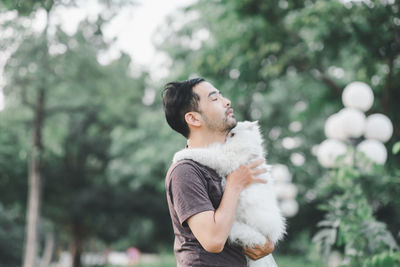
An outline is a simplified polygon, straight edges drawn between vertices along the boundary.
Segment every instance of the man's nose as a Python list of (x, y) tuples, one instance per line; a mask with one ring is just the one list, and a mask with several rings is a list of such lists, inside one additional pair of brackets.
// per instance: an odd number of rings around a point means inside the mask
[(224, 97), (226, 107), (230, 107), (231, 105), (231, 101), (228, 99)]

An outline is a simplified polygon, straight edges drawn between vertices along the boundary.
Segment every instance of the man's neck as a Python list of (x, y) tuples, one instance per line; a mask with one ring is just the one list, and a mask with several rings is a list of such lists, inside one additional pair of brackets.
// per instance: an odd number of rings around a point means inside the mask
[(206, 147), (214, 143), (223, 143), (225, 142), (227, 133), (222, 133), (209, 132), (205, 133), (200, 133), (194, 134), (194, 133), (188, 138), (187, 143), (188, 148), (199, 148)]

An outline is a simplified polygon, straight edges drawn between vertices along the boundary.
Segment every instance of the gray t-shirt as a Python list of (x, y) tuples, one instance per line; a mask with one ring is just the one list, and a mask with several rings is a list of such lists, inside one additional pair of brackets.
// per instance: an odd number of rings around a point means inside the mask
[(203, 211), (216, 210), (221, 202), (223, 192), (221, 184), (221, 179), (213, 169), (191, 160), (184, 160), (172, 165), (168, 171), (165, 182), (168, 204), (175, 236), (174, 251), (177, 261), (178, 267), (195, 266), (217, 266), (221, 267), (226, 266), (232, 267), (237, 266), (247, 266), (247, 262), (242, 248), (231, 244), (227, 242), (224, 247), (222, 253), (210, 253), (204, 250), (191, 231), (186, 221), (190, 217)]

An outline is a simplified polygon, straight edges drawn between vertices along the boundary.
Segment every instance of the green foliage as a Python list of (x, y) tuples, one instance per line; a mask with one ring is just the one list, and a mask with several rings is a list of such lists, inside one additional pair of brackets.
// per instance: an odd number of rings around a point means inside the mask
[(398, 252), (395, 253), (391, 251), (387, 251), (380, 254), (376, 255), (375, 255), (371, 258), (365, 261), (363, 267), (390, 267), (399, 266), (400, 264), (400, 253)]
[[(359, 266), (365, 262), (365, 259), (384, 252), (388, 250), (398, 250), (398, 245), (385, 223), (378, 221), (375, 216), (376, 216), (371, 202), (379, 200), (376, 194), (377, 185), (382, 182), (368, 181), (370, 182), (365, 184), (366, 174), (375, 177), (379, 177), (385, 174), (383, 169), (378, 167), (359, 152), (354, 157), (354, 163), (346, 164), (342, 162), (339, 168), (333, 170), (325, 183), (321, 183), (319, 193), (324, 196), (328, 195), (330, 199), (324, 204), (319, 207), (326, 212), (325, 219), (317, 225), (322, 229), (313, 237), (313, 242), (316, 242), (324, 255), (328, 257), (332, 248), (335, 247), (343, 249), (345, 258), (344, 261), (353, 266)], [(348, 150), (349, 155), (354, 155), (354, 150)], [(375, 189), (369, 194), (368, 186)], [(373, 166), (376, 168), (371, 168), (367, 166)]]
[(3, 0), (1, 1), (0, 2), (0, 7), (4, 7), (10, 10), (15, 10), (21, 15), (26, 16), (30, 14), (40, 7), (47, 9), (45, 10), (50, 10), (54, 4), (55, 0), (31, 0), (27, 1), (23, 0), (19, 0), (15, 1), (11, 0)]
[(23, 216), (21, 216), (21, 210), (17, 207), (6, 208), (0, 203), (0, 265), (12, 267), (21, 266), (21, 258), (23, 247), (22, 247), (24, 239), (24, 225)]
[[(112, 158), (107, 169), (109, 183), (114, 185), (123, 184), (131, 191), (132, 207), (139, 210), (141, 215), (135, 217), (135, 222), (132, 222), (127, 238), (133, 241), (135, 245), (145, 250), (153, 251), (162, 249), (166, 241), (172, 242), (172, 237), (171, 226), (165, 198), (164, 180), (165, 174), (170, 164), (173, 155), (179, 148), (184, 146), (184, 139), (173, 132), (166, 123), (159, 103), (154, 103), (153, 106), (144, 107), (137, 119), (137, 124), (134, 129), (121, 125), (115, 128), (111, 134), (112, 138), (112, 143), (110, 151)], [(145, 220), (144, 214), (153, 221)]]
[(296, 256), (292, 255), (287, 255), (275, 254), (274, 257), (276, 262), (278, 266), (293, 267), (316, 267), (323, 266), (323, 263), (319, 260), (311, 260), (307, 259), (300, 255)]
[(29, 126), (24, 122), (31, 116), (22, 108), (11, 108), (0, 113), (0, 188), (1, 202), (7, 206), (17, 203), (22, 207), (24, 207), (26, 203), (26, 196), (25, 191), (27, 186), (27, 182), (26, 178), (28, 169), (27, 166), (27, 161), (30, 149), (30, 137), (27, 133)]
[(27, 131), (28, 127), (24, 122), (29, 116), (23, 108), (19, 109), (12, 109), (0, 111), (0, 209), (0, 266), (8, 266), (12, 267), (21, 266), (21, 257), (23, 250), (25, 226), (24, 216), (26, 203), (27, 173), (27, 158), (30, 150), (29, 145), (30, 140)]
[[(142, 99), (145, 86), (146, 73), (135, 79), (128, 75), (130, 59), (125, 55), (105, 66), (98, 63), (97, 58), (98, 49), (106, 49), (108, 44), (104, 43), (96, 33), (97, 26), (85, 22), (75, 35), (70, 37), (62, 32), (58, 33), (59, 41), (67, 46), (73, 42), (74, 46), (52, 60), (56, 65), (62, 63), (58, 71), (62, 73), (62, 78), (56, 82), (58, 90), (49, 99), (49, 105), (57, 107), (62, 98), (64, 110), (72, 112), (54, 114), (49, 120), (45, 130), (47, 147), (46, 162), (48, 166), (45, 170), (48, 190), (45, 191), (45, 214), (57, 222), (58, 227), (69, 230), (73, 236), (86, 240), (96, 236), (108, 245), (126, 236), (131, 244), (138, 244), (141, 249), (155, 250), (149, 242), (155, 232), (152, 227), (148, 232), (142, 227), (147, 227), (151, 213), (145, 211), (145, 205), (154, 205), (154, 209), (162, 210), (163, 205), (149, 197), (158, 191), (152, 188), (152, 183), (135, 191), (128, 184), (137, 180), (134, 169), (129, 172), (126, 180), (116, 180), (113, 173), (108, 171), (109, 166), (119, 155), (112, 153), (113, 148), (121, 141), (114, 138), (117, 128), (125, 128), (135, 133), (138, 119), (134, 114), (140, 114), (143, 108)], [(129, 154), (135, 154), (135, 145), (141, 140), (135, 136), (133, 146), (129, 148)], [(131, 228), (142, 233), (139, 237), (130, 234)], [(89, 39), (88, 32), (93, 34)]]

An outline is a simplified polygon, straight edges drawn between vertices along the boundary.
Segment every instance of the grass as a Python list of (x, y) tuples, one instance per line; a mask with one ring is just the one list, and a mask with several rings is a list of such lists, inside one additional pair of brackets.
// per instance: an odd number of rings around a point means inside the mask
[[(322, 262), (309, 260), (306, 258), (301, 256), (279, 255), (273, 256), (279, 267), (318, 267), (323, 266)], [(176, 267), (176, 263), (175, 258), (173, 254), (161, 254), (158, 260), (151, 263), (141, 263), (133, 266), (137, 267)], [(119, 266), (113, 266), (109, 265), (106, 267), (121, 267)]]
[(158, 261), (153, 263), (146, 263), (135, 265), (133, 266), (138, 267), (176, 267), (176, 263), (175, 256), (172, 254), (161, 254)]
[(278, 266), (283, 267), (319, 267), (324, 266), (322, 262), (320, 261), (312, 261), (304, 257), (300, 256), (280, 255), (275, 257), (274, 257), (276, 262)]

